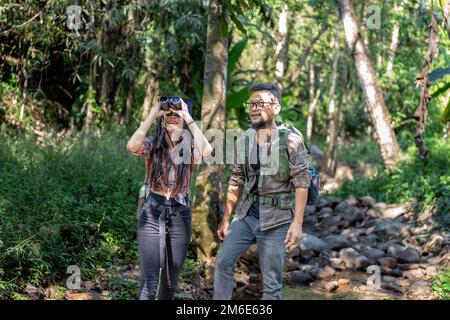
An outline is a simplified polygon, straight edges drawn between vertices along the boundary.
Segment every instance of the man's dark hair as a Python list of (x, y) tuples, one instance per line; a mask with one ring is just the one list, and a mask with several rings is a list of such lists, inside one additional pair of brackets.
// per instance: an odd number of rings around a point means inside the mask
[(281, 95), (279, 90), (275, 84), (271, 83), (258, 83), (253, 85), (252, 85), (249, 90), (251, 94), (252, 93), (258, 91), (269, 91), (277, 98), (278, 102), (280, 105), (281, 107)]

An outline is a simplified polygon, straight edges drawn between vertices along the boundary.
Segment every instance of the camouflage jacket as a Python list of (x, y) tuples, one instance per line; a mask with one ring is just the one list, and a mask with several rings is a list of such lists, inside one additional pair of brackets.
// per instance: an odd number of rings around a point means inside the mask
[[(268, 142), (260, 146), (262, 152), (260, 156), (261, 166), (258, 182), (256, 178), (257, 173), (250, 164), (256, 163), (256, 148), (255, 129), (250, 129), (238, 138), (235, 144), (234, 160), (231, 166), (231, 175), (229, 185), (239, 186), (241, 190), (241, 196), (236, 208), (235, 219), (242, 219), (246, 216), (251, 205), (250, 192), (254, 184), (258, 183), (258, 195), (269, 199), (275, 196), (282, 205), (263, 201), (259, 203), (259, 211), (260, 229), (264, 231), (291, 222), (294, 214), (294, 208), (293, 193), (296, 188), (308, 188), (311, 182), (310, 163), (308, 159), (308, 154), (302, 136), (282, 124), (277, 126), (268, 138)], [(286, 130), (287, 144), (287, 157), (284, 162), (278, 151), (280, 146), (280, 130)]]

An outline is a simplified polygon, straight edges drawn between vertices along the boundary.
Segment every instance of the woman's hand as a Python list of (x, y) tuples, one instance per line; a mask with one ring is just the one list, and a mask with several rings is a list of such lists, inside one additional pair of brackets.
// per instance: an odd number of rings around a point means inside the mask
[(180, 98), (181, 99), (181, 103), (182, 105), (181, 110), (179, 110), (171, 109), (172, 112), (176, 114), (180, 117), (187, 123), (191, 122), (193, 120), (190, 114), (189, 113), (187, 104)]
[(149, 115), (149, 116), (151, 115), (155, 118), (157, 118), (165, 115), (169, 113), (169, 111), (167, 111), (161, 110), (159, 101), (157, 104), (151, 108)]

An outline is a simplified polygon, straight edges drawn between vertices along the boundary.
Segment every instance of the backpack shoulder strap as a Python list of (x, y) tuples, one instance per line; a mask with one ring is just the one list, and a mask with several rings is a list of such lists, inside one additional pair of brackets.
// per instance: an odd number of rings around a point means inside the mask
[(279, 133), (279, 145), (280, 149), (284, 149), (287, 150), (288, 146), (288, 140), (289, 130), (285, 128), (280, 128)]
[(249, 154), (248, 156), (249, 150), (249, 139), (248, 134), (250, 130), (251, 129), (249, 129), (245, 131), (244, 136), (244, 162), (243, 167), (245, 180), (246, 182), (249, 180), (248, 167), (248, 162)]

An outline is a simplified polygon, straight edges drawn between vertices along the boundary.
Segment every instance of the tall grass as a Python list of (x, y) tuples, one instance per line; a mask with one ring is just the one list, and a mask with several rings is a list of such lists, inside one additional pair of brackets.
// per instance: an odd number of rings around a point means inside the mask
[(69, 276), (66, 272), (68, 265), (79, 265), (82, 279), (88, 279), (95, 274), (98, 269), (114, 265), (134, 262), (137, 258), (136, 241), (136, 223), (134, 217), (137, 194), (144, 175), (143, 160), (127, 153), (125, 148), (126, 142), (125, 133), (113, 131), (99, 135), (86, 135), (78, 134), (71, 138), (43, 147), (38, 147), (30, 136), (20, 135), (13, 138), (2, 130), (0, 134), (0, 293), (18, 289), (28, 283), (36, 285), (45, 285), (62, 280)]

